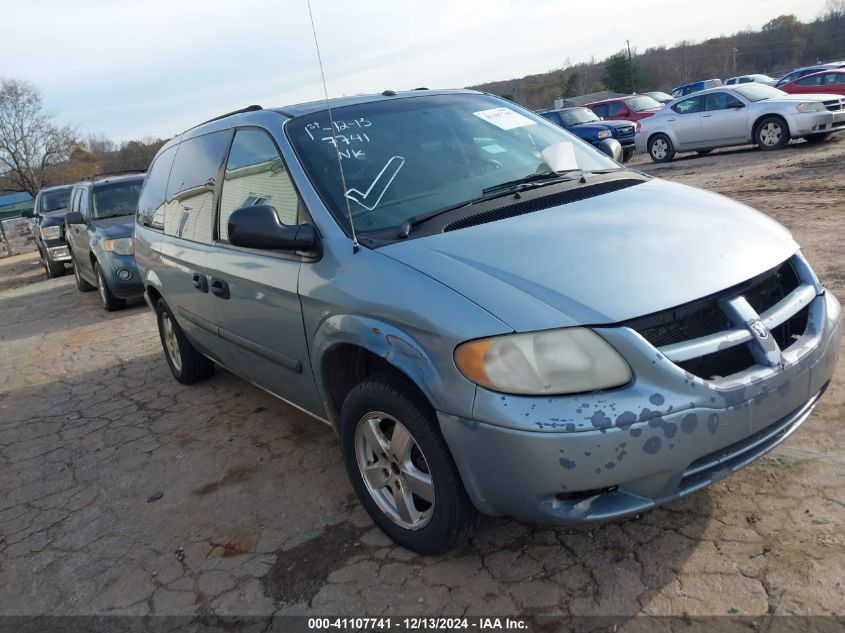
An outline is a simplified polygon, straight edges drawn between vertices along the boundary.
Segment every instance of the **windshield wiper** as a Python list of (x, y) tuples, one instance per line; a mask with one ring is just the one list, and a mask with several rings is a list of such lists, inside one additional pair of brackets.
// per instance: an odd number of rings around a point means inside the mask
[(411, 217), (401, 224), (399, 228), (399, 236), (405, 240), (413, 229), (436, 217), (455, 210), (529, 189), (536, 188), (568, 180), (578, 180), (582, 183), (587, 183), (586, 176), (594, 174), (604, 174), (619, 171), (625, 168), (614, 168), (612, 169), (585, 171), (581, 169), (575, 169), (562, 172), (543, 172), (531, 174), (522, 178), (487, 187), (482, 190), (482, 195), (451, 206), (431, 211)]

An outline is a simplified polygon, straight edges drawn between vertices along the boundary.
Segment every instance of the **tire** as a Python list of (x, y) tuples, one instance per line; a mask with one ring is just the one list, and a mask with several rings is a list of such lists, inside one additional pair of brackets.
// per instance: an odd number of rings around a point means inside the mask
[[(426, 555), (447, 552), (465, 543), (475, 529), (478, 514), (467, 495), (451, 455), (441, 434), (434, 410), (421, 393), (402, 378), (389, 374), (380, 374), (368, 378), (352, 389), (341, 408), (340, 437), (343, 456), (349, 478), (362, 504), (376, 525), (396, 543), (411, 551)], [(394, 448), (397, 429), (407, 441)], [(365, 480), (364, 470), (371, 473)]]
[(99, 264), (95, 261), (93, 265), (94, 272), (97, 280), (97, 286), (102, 304), (105, 310), (111, 312), (125, 307), (126, 301), (122, 299), (115, 297), (110, 290), (100, 268)]
[(826, 133), (816, 134), (804, 137), (806, 142), (809, 144), (817, 144), (822, 142), (828, 138), (831, 134), (830, 132)]
[(755, 129), (754, 138), (756, 143), (761, 150), (768, 151), (780, 149), (786, 146), (790, 140), (789, 130), (785, 120), (778, 116), (767, 116), (759, 121)]
[(675, 149), (669, 137), (664, 134), (656, 134), (649, 139), (648, 144), (648, 151), (650, 156), (654, 162), (668, 162), (672, 160), (675, 154)]
[(72, 268), (77, 288), (81, 292), (87, 292), (91, 291), (95, 289), (95, 287), (81, 277), (76, 262), (75, 257), (71, 251), (71, 258)]
[(197, 351), (185, 335), (178, 323), (163, 300), (159, 299), (155, 306), (160, 337), (165, 357), (173, 375), (178, 381), (184, 384), (192, 384), (208, 378), (213, 375), (215, 367), (212, 361)]
[(712, 147), (707, 149), (697, 150), (697, 154), (701, 156), (707, 155), (711, 153), (713, 151)]
[(635, 150), (632, 146), (631, 148), (623, 148), (623, 152), (622, 161), (624, 163), (629, 161), (633, 155)]

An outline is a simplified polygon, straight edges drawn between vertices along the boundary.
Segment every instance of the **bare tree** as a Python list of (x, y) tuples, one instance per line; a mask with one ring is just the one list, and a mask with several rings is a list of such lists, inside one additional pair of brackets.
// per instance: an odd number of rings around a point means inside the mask
[(75, 144), (73, 130), (68, 126), (55, 125), (52, 115), (44, 111), (40, 92), (32, 85), (27, 82), (4, 78), (0, 83), (0, 169), (6, 172), (7, 179), (14, 187), (35, 196), (41, 187), (50, 166), (67, 159)]

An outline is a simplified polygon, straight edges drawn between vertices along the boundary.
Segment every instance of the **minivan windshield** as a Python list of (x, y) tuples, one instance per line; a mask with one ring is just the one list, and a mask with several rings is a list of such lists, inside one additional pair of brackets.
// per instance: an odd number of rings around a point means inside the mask
[[(459, 93), (418, 96), (369, 102), (332, 109), (334, 138), (327, 110), (295, 117), (286, 124), (287, 134), (312, 183), (339, 224), (348, 230), (347, 200), (357, 232), (380, 231), (399, 226), (412, 218), (472, 201), (498, 185), (552, 171), (542, 152), (555, 145), (546, 155), (557, 172), (581, 171), (585, 172), (622, 169), (617, 163), (556, 125), (516, 105), (489, 95)], [(338, 167), (339, 155), (346, 183), (344, 188)]]
[(107, 184), (95, 188), (92, 195), (92, 210), (94, 219), (102, 219), (112, 217), (130, 215), (135, 213), (143, 180), (126, 181)]
[(42, 192), (40, 205), (42, 213), (48, 213), (67, 208), (71, 190), (71, 186), (59, 189)]
[(784, 91), (778, 89), (764, 84), (756, 83), (749, 83), (733, 87), (733, 90), (751, 102), (756, 102), (771, 98), (777, 98), (787, 95)]

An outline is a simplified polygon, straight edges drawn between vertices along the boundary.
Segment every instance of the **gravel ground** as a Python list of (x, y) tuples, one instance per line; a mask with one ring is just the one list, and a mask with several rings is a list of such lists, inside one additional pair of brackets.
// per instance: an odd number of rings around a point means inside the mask
[[(188, 387), (173, 381), (163, 359), (152, 313), (142, 303), (109, 315), (101, 310), (96, 293), (78, 294), (71, 276), (48, 281), (34, 256), (26, 255), (0, 261), (0, 614), (281, 614), (428, 615), (495, 614), (688, 615), (842, 614), (845, 610), (845, 385), (842, 353), (833, 384), (807, 423), (776, 451), (728, 480), (635, 520), (576, 531), (555, 530), (487, 517), (466, 550), (441, 557), (421, 558), (391, 544), (371, 523), (356, 501), (341, 464), (333, 431), (222, 370), (206, 383)], [(791, 229), (821, 278), (841, 298), (845, 298), (845, 138), (810, 147), (800, 142), (774, 154), (745, 149), (684, 158), (664, 166), (636, 159), (633, 166), (667, 178), (719, 191), (764, 211)]]

